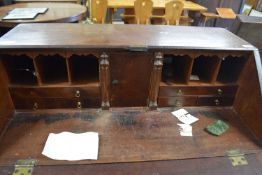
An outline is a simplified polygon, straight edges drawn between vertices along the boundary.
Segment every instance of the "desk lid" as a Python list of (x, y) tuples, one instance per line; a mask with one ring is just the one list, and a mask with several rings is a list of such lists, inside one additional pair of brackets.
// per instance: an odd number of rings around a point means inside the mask
[(21, 24), (16, 27), (6, 34), (0, 39), (0, 48), (17, 48), (15, 49), (24, 48), (104, 48), (122, 48), (138, 46), (146, 46), (148, 49), (153, 48), (180, 49), (196, 49), (219, 50), (256, 50), (256, 48), (247, 42), (223, 28), (195, 27), (148, 25), (111, 25), (107, 24), (103, 25), (71, 24), (64, 24), (54, 23), (52, 24)]

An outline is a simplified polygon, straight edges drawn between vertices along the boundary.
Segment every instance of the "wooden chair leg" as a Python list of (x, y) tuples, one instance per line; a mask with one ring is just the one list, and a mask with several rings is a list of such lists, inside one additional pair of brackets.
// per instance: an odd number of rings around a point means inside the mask
[(114, 8), (109, 8), (109, 23), (112, 24), (114, 12)]
[(206, 25), (206, 23), (208, 19), (208, 17), (206, 17), (204, 18), (203, 27), (207, 26)]

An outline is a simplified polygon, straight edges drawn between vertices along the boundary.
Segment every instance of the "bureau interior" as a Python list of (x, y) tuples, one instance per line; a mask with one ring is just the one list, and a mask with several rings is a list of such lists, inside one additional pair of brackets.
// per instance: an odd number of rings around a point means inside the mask
[[(80, 54), (74, 53), (67, 57), (62, 54), (45, 55), (41, 54), (37, 55), (33, 58), (25, 55), (3, 55), (1, 60), (9, 81), (9, 89), (16, 109), (27, 110), (37, 109), (72, 108), (99, 107), (101, 96), (101, 84), (106, 82), (105, 78), (100, 77), (100, 70), (99, 57), (96, 53)], [(239, 77), (246, 64), (248, 55), (230, 56), (232, 55), (220, 56), (205, 56), (205, 54), (197, 56), (188, 55), (182, 56), (179, 54), (163, 54), (162, 60), (161, 81), (157, 86), (160, 94), (156, 94), (158, 99), (158, 104), (160, 107), (193, 106), (232, 106), (237, 90)], [(153, 70), (154, 52), (145, 55), (138, 52), (125, 52), (118, 55), (114, 53), (108, 53), (109, 61), (109, 65), (108, 69), (116, 69), (114, 63), (119, 65), (116, 70), (108, 72), (110, 79), (110, 87), (107, 87), (110, 95), (109, 100), (111, 107), (145, 107), (148, 102), (148, 94), (145, 94), (152, 85), (148, 82), (143, 80), (150, 79), (151, 72), (145, 73), (141, 72), (143, 75), (136, 73), (136, 69), (145, 70)], [(50, 105), (52, 100), (59, 101), (55, 106)], [(114, 61), (110, 62), (110, 54), (114, 55)], [(126, 56), (125, 60), (118, 61), (118, 57), (122, 59)], [(134, 56), (129, 58), (129, 54)], [(148, 60), (143, 62), (141, 59)], [(133, 77), (128, 80), (127, 77)], [(127, 64), (126, 68), (123, 64)], [(88, 96), (83, 95), (88, 93)]]
[(194, 58), (189, 56), (185, 56), (165, 55), (163, 68), (162, 75), (162, 81), (168, 84), (190, 84), (191, 82), (213, 84), (219, 83), (224, 84), (232, 84), (236, 83), (245, 64), (248, 58), (244, 57), (235, 57), (229, 56), (222, 58), (215, 56), (210, 57), (206, 56), (201, 56)]
[(2, 60), (3, 64), (8, 76), (10, 86), (29, 86), (48, 85), (73, 84), (87, 84), (90, 82), (99, 82), (99, 72), (98, 59), (94, 56), (80, 56), (74, 55), (67, 59), (59, 55), (49, 56), (40, 55), (33, 59), (25, 55), (17, 56), (3, 55)]
[[(99, 132), (101, 141), (99, 157), (98, 161), (77, 161), (78, 164), (125, 162), (184, 159), (190, 158), (224, 156), (227, 150), (240, 149), (243, 154), (252, 154), (262, 151), (259, 140), (261, 132), (257, 130), (250, 132), (246, 125), (254, 126), (254, 122), (244, 123), (245, 119), (240, 120), (243, 107), (242, 92), (242, 85), (247, 81), (246, 76), (257, 76), (256, 72), (248, 71), (255, 65), (250, 53), (241, 52), (235, 56), (215, 53), (211, 56), (203, 52), (201, 55), (180, 53), (171, 54), (163, 52), (160, 62), (162, 64), (156, 64), (155, 52), (144, 53), (129, 51), (121, 54), (121, 61), (115, 56), (112, 62), (110, 55), (118, 55), (113, 52), (107, 52), (108, 61), (106, 61), (96, 53), (81, 54), (73, 53), (66, 57), (62, 54), (40, 54), (33, 57), (27, 55), (33, 54), (1, 54), (1, 82), (6, 89), (1, 92), (7, 92), (3, 98), (7, 99), (11, 96), (9, 107), (14, 105), (14, 109), (5, 111), (7, 117), (0, 119), (5, 123), (10, 120), (1, 136), (0, 145), (0, 165), (11, 165), (18, 159), (22, 159), (30, 157), (38, 160), (38, 165), (71, 164), (73, 162), (57, 161), (46, 158), (41, 153), (45, 141), (49, 133), (56, 133), (64, 131), (79, 132), (90, 130)], [(177, 133), (179, 129), (171, 112), (182, 107), (200, 119), (194, 127), (194, 137), (189, 139), (182, 137)], [(149, 97), (139, 95), (141, 87), (152, 88), (151, 80), (155, 66), (161, 66), (160, 79), (157, 87), (158, 91), (156, 98), (158, 109), (150, 111)], [(229, 124), (230, 128), (226, 134), (220, 137), (212, 136), (205, 131), (205, 126), (220, 118)], [(105, 77), (110, 77), (109, 87), (105, 86), (110, 95), (109, 102), (118, 100), (118, 104), (131, 99), (130, 104), (132, 108), (123, 106), (119, 108), (113, 105), (107, 110), (101, 110), (103, 94), (102, 86), (109, 80)], [(132, 84), (145, 75), (150, 82), (139, 81), (138, 89), (123, 90), (130, 87), (125, 76), (133, 77), (129, 80)], [(144, 75), (136, 74), (136, 69), (153, 71)], [(114, 71), (109, 71), (104, 75), (103, 70), (115, 68), (113, 62), (119, 65), (118, 69)], [(259, 86), (255, 85), (255, 93), (250, 96), (259, 94)], [(142, 99), (143, 103), (137, 102), (136, 99)], [(29, 148), (34, 142), (34, 149)], [(104, 65), (108, 65), (107, 69), (103, 69)], [(125, 95), (122, 99), (118, 94)], [(125, 53), (130, 55), (124, 58)], [(136, 104), (148, 104), (143, 106)], [(140, 61), (145, 57), (145, 61)], [(8, 149), (4, 146), (8, 144)]]

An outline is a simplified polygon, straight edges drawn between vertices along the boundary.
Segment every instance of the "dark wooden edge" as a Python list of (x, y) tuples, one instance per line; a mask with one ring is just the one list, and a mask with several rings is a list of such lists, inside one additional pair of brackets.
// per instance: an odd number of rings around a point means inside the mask
[(253, 56), (255, 60), (257, 70), (259, 82), (260, 88), (260, 94), (262, 97), (262, 64), (260, 55), (259, 50), (254, 50), (253, 52)]
[[(173, 174), (186, 175), (245, 175), (257, 175), (261, 174), (262, 170), (262, 153), (252, 154), (244, 155), (248, 162), (248, 165), (236, 166), (237, 167), (232, 166), (231, 162), (228, 157), (224, 156), (225, 157), (200, 158), (194, 159), (174, 160), (164, 161), (156, 161), (142, 162), (132, 163), (134, 162), (126, 163), (102, 164), (80, 165), (66, 165), (52, 166), (54, 165), (46, 166), (38, 166), (34, 167), (33, 174), (36, 175), (70, 175), (74, 174), (83, 175), (91, 174), (100, 175), (122, 175), (126, 174), (145, 175), (169, 175)], [(0, 175), (8, 175), (12, 174), (14, 170), (14, 166), (0, 166)]]
[(209, 82), (214, 83), (215, 83), (215, 82), (217, 79), (220, 68), (222, 61), (222, 59), (218, 58), (216, 58), (216, 62), (214, 68), (215, 66), (215, 68), (212, 74), (211, 75), (211, 81)]
[[(13, 115), (14, 111), (14, 107), (8, 88), (8, 77), (6, 74), (6, 72), (3, 67), (2, 61), (0, 59), (0, 100), (1, 98), (0, 103), (0, 134), (5, 132), (1, 132), (2, 131), (4, 130), (7, 125), (6, 125)], [(1, 138), (1, 134), (0, 135)]]
[(69, 84), (72, 84), (72, 69), (71, 65), (69, 61), (69, 59), (70, 58), (66, 57), (66, 63), (67, 69), (67, 73)]
[(39, 69), (36, 62), (35, 58), (33, 58), (33, 64), (34, 66), (37, 79), (38, 85), (42, 85), (43, 84), (42, 81), (41, 77), (39, 73)]
[(193, 58), (189, 56), (188, 56), (190, 60), (190, 62), (188, 66), (189, 69), (188, 70), (186, 75), (185, 76), (186, 84), (188, 84), (190, 80), (190, 75), (191, 77), (194, 62), (194, 58)]

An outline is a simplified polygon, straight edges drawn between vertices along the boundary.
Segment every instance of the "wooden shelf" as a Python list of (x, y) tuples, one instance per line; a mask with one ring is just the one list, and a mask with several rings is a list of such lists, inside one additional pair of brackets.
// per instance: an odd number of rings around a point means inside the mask
[(99, 87), (99, 82), (91, 82), (87, 84), (78, 84), (80, 85), (66, 83), (50, 84), (34, 85), (22, 85), (24, 86), (18, 85), (10, 85), (7, 87), (12, 88), (16, 88), (20, 87), (27, 88), (35, 88), (50, 87), (62, 87), (60, 88), (67, 87)]
[[(158, 94), (158, 102), (160, 107), (171, 106), (182, 104), (182, 106), (206, 105), (210, 105), (218, 104), (213, 102), (219, 98), (219, 106), (232, 106), (237, 86), (236, 81), (245, 63), (246, 59), (237, 57), (226, 57), (223, 61), (218, 57), (200, 56), (194, 59), (189, 56), (179, 56), (171, 54), (165, 54), (163, 64), (161, 75), (162, 80), (158, 86), (160, 87), (160, 93)], [(69, 59), (59, 55), (44, 56), (40, 55), (33, 59), (24, 56), (14, 59), (4, 59), (4, 63), (11, 81), (10, 87), (21, 87), (35, 88), (48, 87), (52, 88), (56, 87), (65, 88), (71, 86), (70, 95), (70, 99), (63, 99), (64, 105), (59, 105), (63, 103), (52, 103), (42, 97), (39, 99), (25, 99), (26, 97), (20, 98), (16, 95), (12, 96), (17, 109), (32, 108), (33, 104), (37, 103), (40, 108), (44, 109), (49, 108), (64, 107), (68, 108), (77, 106), (78, 98), (74, 98), (78, 90), (73, 88), (80, 85), (92, 88), (96, 88), (100, 86), (99, 75), (99, 61), (97, 57), (93, 55), (77, 55), (73, 54)], [(38, 80), (35, 73), (33, 77), (26, 74), (13, 73), (9, 68), (22, 69), (29, 67), (33, 71), (38, 73)], [(95, 98), (89, 99), (83, 101), (83, 105), (93, 105), (97, 107), (101, 97), (98, 93)], [(196, 75), (200, 80), (190, 80), (190, 75)], [(21, 82), (21, 78), (27, 79), (27, 82)], [(20, 81), (18, 84), (15, 84), (16, 79)], [(27, 100), (27, 104), (21, 102)], [(130, 65), (123, 61), (129, 67)], [(59, 101), (60, 99), (52, 99)], [(199, 103), (197, 99), (201, 99)], [(204, 94), (206, 97), (202, 98)], [(166, 94), (166, 96), (161, 95)]]
[(58, 84), (63, 83), (61, 84), (68, 82), (68, 78), (66, 61), (63, 57), (58, 55), (50, 56), (45, 56), (39, 55), (41, 56), (36, 57), (36, 62), (37, 68), (42, 84)]
[(212, 57), (200, 56), (195, 59), (194, 62), (192, 69), (191, 76), (196, 76), (200, 79), (198, 80), (189, 80), (192, 81), (203, 83), (212, 83), (216, 80), (217, 74), (219, 67), (220, 63), (220, 59), (217, 57)]
[(4, 57), (3, 55), (2, 61), (7, 73), (10, 84), (21, 85), (37, 85), (37, 79), (34, 66), (33, 61), (32, 59), (24, 55), (19, 56), (15, 56), (5, 55)]
[[(160, 88), (160, 93), (156, 93), (156, 99), (160, 100), (159, 106), (178, 104), (183, 104), (183, 106), (191, 106), (196, 104), (197, 98), (204, 94), (208, 94), (208, 99), (203, 99), (211, 103), (216, 96), (221, 97), (221, 102), (225, 99), (224, 95), (227, 90), (226, 95), (232, 97), (230, 103), (222, 104), (229, 106), (233, 104), (235, 93), (233, 90), (228, 91), (227, 88), (237, 89), (237, 80), (247, 59), (240, 57), (233, 57), (229, 56), (222, 60), (221, 58), (215, 56), (211, 57), (207, 56), (200, 56), (194, 59), (187, 55), (182, 56), (171, 54), (165, 54), (163, 63), (162, 72), (158, 72), (162, 79), (156, 88)], [(99, 76), (99, 59), (93, 55), (80, 55), (74, 54), (68, 58), (60, 55), (64, 54), (50, 55), (39, 55), (34, 58), (30, 58), (26, 56), (7, 56), (3, 60), (10, 82), (9, 87), (13, 88), (17, 87), (40, 88), (48, 87), (52, 88), (57, 87), (64, 88), (69, 87), (73, 88), (78, 86), (84, 86), (92, 88), (99, 88), (101, 84)], [(35, 103), (42, 104), (42, 108), (54, 108), (57, 106), (47, 106), (51, 103), (43, 99), (31, 99), (30, 103), (25, 107), (30, 107)], [(124, 73), (116, 68), (117, 76), (113, 76), (108, 73), (106, 76), (110, 76), (115, 78), (117, 83), (113, 85), (113, 88), (120, 87), (126, 81), (118, 81), (120, 74)], [(73, 96), (68, 100), (67, 107), (75, 106), (79, 99), (74, 98), (78, 90), (74, 89)], [(127, 66), (127, 70), (134, 65), (134, 57), (130, 58), (130, 65), (125, 61), (121, 62), (121, 66)], [(14, 94), (13, 98), (17, 105), (23, 105), (22, 101), (27, 100), (24, 98), (20, 98)], [(98, 105), (102, 94), (97, 94), (95, 103), (91, 103), (87, 102), (82, 104), (94, 104)], [(190, 80), (190, 75), (197, 75), (200, 80)], [(148, 60), (145, 65), (150, 69), (150, 54), (147, 55)], [(145, 59), (145, 55), (141, 55), (136, 52), (136, 55), (142, 65), (140, 57)], [(111, 70), (113, 70), (114, 59), (114, 55), (111, 55)], [(117, 61), (126, 55), (117, 55)], [(129, 70), (126, 75), (132, 78)], [(166, 93), (164, 99), (160, 94)], [(112, 99), (112, 106), (116, 106)], [(144, 101), (142, 106), (146, 105), (146, 101)], [(135, 104), (138, 100), (134, 98)], [(123, 89), (121, 87), (117, 93)], [(189, 99), (188, 94), (192, 95)], [(122, 105), (123, 101), (119, 100)], [(144, 79), (140, 82), (145, 82)], [(21, 68), (22, 73), (19, 72)], [(145, 99), (148, 97), (145, 95)], [(125, 104), (124, 106), (130, 106)], [(92, 102), (95, 100), (91, 99)]]
[(242, 57), (235, 57), (229, 56), (222, 60), (221, 66), (218, 74), (217, 81), (224, 83), (232, 83), (237, 82), (238, 79), (247, 60), (246, 58)]
[(71, 73), (71, 83), (74, 84), (91, 84), (97, 82), (99, 82), (99, 67), (98, 58), (92, 55), (86, 56), (80, 56), (74, 55), (69, 58), (69, 62)]
[(168, 84), (173, 84), (171, 83), (180, 84), (185, 84), (188, 82), (191, 68), (192, 68), (193, 59), (188, 56), (179, 56), (169, 55), (165, 55), (164, 57), (162, 75), (162, 81), (167, 83)]
[(171, 82), (165, 83), (167, 82), (162, 82), (160, 83), (160, 87), (164, 87), (168, 86), (173, 87), (185, 86), (192, 87), (210, 86), (210, 87), (215, 86), (237, 86), (237, 84), (233, 82), (231, 83), (224, 83), (219, 81), (215, 81), (215, 82), (211, 84), (212, 83), (205, 82), (191, 81), (186, 84), (184, 83), (177, 83)]

